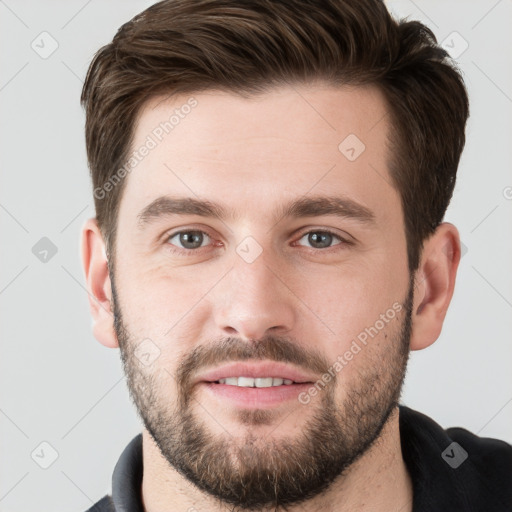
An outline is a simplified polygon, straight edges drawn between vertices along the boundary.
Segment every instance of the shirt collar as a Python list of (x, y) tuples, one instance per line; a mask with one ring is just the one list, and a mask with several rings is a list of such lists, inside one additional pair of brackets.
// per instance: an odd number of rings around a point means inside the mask
[(116, 512), (144, 512), (142, 501), (142, 484), (143, 468), (142, 445), (142, 434), (138, 434), (126, 447), (120, 457), (114, 469), (112, 480), (112, 498)]

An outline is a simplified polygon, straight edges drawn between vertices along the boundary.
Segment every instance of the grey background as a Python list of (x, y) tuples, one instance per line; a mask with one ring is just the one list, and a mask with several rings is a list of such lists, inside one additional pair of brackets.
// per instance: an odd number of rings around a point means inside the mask
[[(0, 265), (1, 350), (0, 365), (0, 511), (83, 511), (110, 490), (111, 472), (123, 448), (141, 428), (128, 396), (117, 351), (104, 348), (93, 337), (79, 249), (80, 227), (94, 212), (83, 135), (84, 116), (78, 101), (83, 79), (94, 52), (110, 41), (120, 25), (154, 2), (139, 0), (124, 1), (74, 0), (65, 2), (0, 0), (0, 53), (1, 159), (0, 220), (3, 235)], [(431, 348), (412, 354), (402, 402), (430, 416), (445, 427), (462, 426), (481, 436), (500, 438), (512, 443), (512, 380), (510, 375), (512, 312), (512, 193), (511, 154), (512, 116), (511, 1), (403, 1), (390, 2), (392, 13), (424, 21), (442, 42), (445, 38), (456, 52), (470, 45), (457, 59), (465, 77), (471, 100), (471, 116), (455, 194), (445, 219), (457, 225), (468, 252), (462, 258), (455, 292), (441, 337)], [(36, 257), (43, 237), (50, 239), (58, 252), (46, 254), (46, 263)], [(43, 59), (30, 44), (42, 52), (51, 50), (52, 38), (59, 44), (54, 53)], [(52, 461), (54, 450), (58, 456), (47, 470), (39, 467)]]

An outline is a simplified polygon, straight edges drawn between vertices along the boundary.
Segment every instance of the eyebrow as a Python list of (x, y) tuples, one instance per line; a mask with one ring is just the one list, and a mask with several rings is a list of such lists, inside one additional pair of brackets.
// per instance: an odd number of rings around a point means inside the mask
[[(371, 210), (349, 198), (333, 196), (305, 196), (298, 199), (290, 201), (276, 210), (273, 219), (275, 224), (284, 218), (297, 218), (330, 215), (358, 221), (365, 224), (375, 224), (375, 215)], [(182, 197), (162, 196), (149, 203), (137, 216), (139, 229), (144, 229), (144, 227), (159, 219), (177, 215), (193, 215), (210, 218), (214, 218), (224, 221), (228, 220), (235, 221), (241, 217), (232, 210), (228, 210), (220, 204), (211, 201), (198, 199), (190, 197)]]

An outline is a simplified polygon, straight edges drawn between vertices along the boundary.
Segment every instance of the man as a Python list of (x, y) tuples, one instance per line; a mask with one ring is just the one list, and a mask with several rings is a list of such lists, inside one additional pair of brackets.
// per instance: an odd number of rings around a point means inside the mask
[(127, 447), (114, 470), (112, 492), (89, 510), (101, 511), (441, 511), (512, 511), (512, 447), (503, 441), (481, 438), (461, 428), (443, 429), (427, 416), (398, 404), (409, 353), (429, 346), (438, 338), (453, 293), (461, 249), (457, 228), (442, 220), (453, 191), (469, 109), (464, 83), (429, 29), (416, 21), (394, 21), (380, 0), (272, 1), (174, 0), (157, 3), (121, 27), (112, 42), (96, 53), (81, 94), (86, 113), (86, 137), (97, 215), (83, 226), (82, 253), (96, 338), (106, 346), (120, 349), (130, 393), (145, 428)]

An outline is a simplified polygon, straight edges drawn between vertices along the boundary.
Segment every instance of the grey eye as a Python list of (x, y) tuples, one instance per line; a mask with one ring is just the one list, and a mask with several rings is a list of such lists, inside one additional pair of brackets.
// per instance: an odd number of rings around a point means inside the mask
[(319, 249), (324, 248), (328, 248), (332, 245), (339, 245), (337, 244), (332, 244), (334, 239), (338, 239), (340, 244), (343, 240), (338, 236), (330, 232), (326, 231), (319, 231), (311, 231), (303, 235), (300, 240), (302, 240), (307, 237), (307, 241), (310, 245), (310, 247)]
[[(172, 245), (176, 245), (181, 248), (186, 249), (195, 249), (199, 248), (203, 246), (203, 242), (207, 242), (210, 238), (207, 234), (202, 231), (196, 230), (192, 230), (190, 231), (182, 231), (170, 236), (168, 240)], [(179, 245), (170, 241), (177, 238)]]

